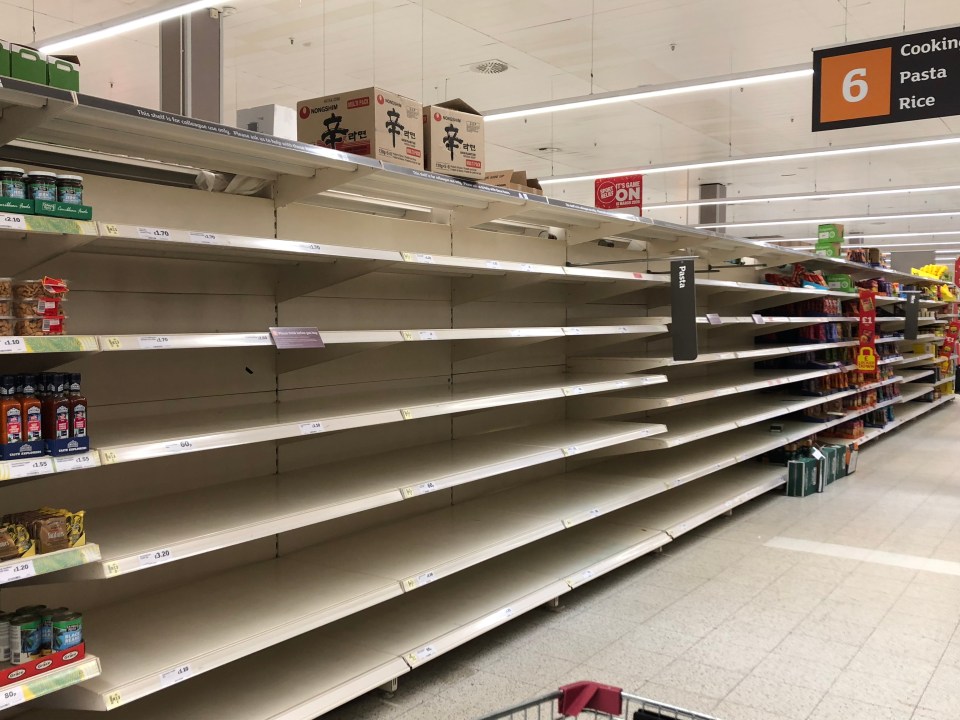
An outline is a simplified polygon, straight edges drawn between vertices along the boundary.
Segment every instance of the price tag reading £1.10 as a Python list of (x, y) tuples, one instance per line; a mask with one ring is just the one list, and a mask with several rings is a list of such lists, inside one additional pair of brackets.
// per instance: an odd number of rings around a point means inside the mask
[(27, 351), (26, 343), (23, 337), (5, 337), (0, 340), (0, 354), (17, 354), (26, 353)]

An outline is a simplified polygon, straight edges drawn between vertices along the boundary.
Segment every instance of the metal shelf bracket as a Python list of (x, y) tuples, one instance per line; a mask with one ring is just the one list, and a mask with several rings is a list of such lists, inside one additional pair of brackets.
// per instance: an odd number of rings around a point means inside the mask
[(348, 171), (331, 168), (318, 168), (312, 177), (299, 177), (291, 175), (281, 175), (276, 181), (274, 198), (276, 207), (281, 208), (372, 174), (379, 168), (359, 166), (352, 170)]

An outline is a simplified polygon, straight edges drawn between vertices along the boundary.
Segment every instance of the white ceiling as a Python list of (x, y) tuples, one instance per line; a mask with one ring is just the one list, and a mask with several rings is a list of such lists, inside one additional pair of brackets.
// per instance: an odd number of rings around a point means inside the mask
[[(237, 108), (272, 103), (291, 105), (304, 98), (377, 84), (427, 103), (458, 96), (485, 109), (810, 62), (812, 47), (960, 23), (958, 0), (400, 0), (227, 0), (237, 11), (225, 20), (224, 119), (230, 123)], [(960, 131), (960, 117), (814, 134), (810, 130), (810, 79), (489, 123), (488, 167), (525, 169), (534, 177), (721, 159), (736, 156), (947, 135)], [(672, 202), (695, 197), (700, 182), (725, 182), (732, 197), (829, 190), (960, 183), (960, 146), (650, 175), (646, 180), (646, 202)], [(158, 105), (157, 31), (150, 29), (81, 49), (84, 91), (146, 106)], [(4, 40), (27, 41), (48, 37), (152, 5), (150, 0), (0, 0)], [(730, 221), (960, 210), (960, 191), (914, 195), (750, 205), (729, 208)], [(848, 222), (848, 231), (871, 233), (960, 229), (955, 217), (934, 219)], [(549, 194), (592, 204), (592, 181), (549, 186)], [(770, 226), (736, 233), (810, 237), (809, 226)], [(509, 72), (488, 77), (471, 71), (470, 64), (494, 58), (508, 62)], [(697, 210), (672, 208), (648, 213), (663, 220), (697, 223)]]

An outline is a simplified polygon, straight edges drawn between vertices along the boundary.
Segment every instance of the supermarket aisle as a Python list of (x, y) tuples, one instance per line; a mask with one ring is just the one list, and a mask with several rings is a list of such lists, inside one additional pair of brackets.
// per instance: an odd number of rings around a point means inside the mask
[[(606, 681), (655, 699), (713, 715), (722, 720), (954, 720), (960, 716), (960, 470), (957, 460), (960, 405), (954, 403), (864, 449), (858, 472), (819, 495), (800, 500), (770, 495), (669, 545), (661, 555), (647, 557), (564, 597), (564, 612), (534, 611), (400, 679), (400, 691), (391, 699), (373, 694), (325, 716), (323, 720), (419, 720), (472, 718), (581, 678)], [(884, 563), (850, 558), (863, 548), (881, 550)]]

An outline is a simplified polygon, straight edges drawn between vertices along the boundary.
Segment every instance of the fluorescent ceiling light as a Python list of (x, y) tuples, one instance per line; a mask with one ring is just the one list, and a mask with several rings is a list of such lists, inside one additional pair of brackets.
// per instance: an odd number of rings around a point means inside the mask
[(889, 143), (885, 144), (852, 146), (822, 150), (808, 150), (789, 153), (754, 155), (722, 160), (631, 168), (608, 172), (539, 178), (541, 185), (592, 180), (620, 176), (618, 175), (638, 173), (647, 175), (705, 169), (776, 162), (788, 160), (804, 160), (812, 158), (829, 157), (898, 150), (914, 150), (922, 148), (960, 144), (960, 136), (948, 136), (930, 139)]
[(726, 89), (809, 77), (813, 75), (813, 69), (808, 65), (793, 66), (769, 69), (764, 71), (734, 74), (705, 79), (582, 96), (553, 101), (493, 110), (483, 113), (486, 122), (539, 115), (627, 102), (633, 102), (700, 92)]
[(40, 53), (54, 53), (92, 43), (156, 24), (220, 4), (221, 0), (199, 0), (191, 2), (181, 2), (164, 2), (139, 12), (126, 15), (105, 22), (55, 37), (41, 44)]
[(916, 219), (938, 217), (947, 217), (960, 215), (960, 211), (948, 211), (943, 212), (884, 215), (848, 217), (816, 218), (789, 220), (755, 221), (739, 223), (719, 223), (694, 226), (698, 229), (734, 228), (780, 225), (794, 225), (847, 222), (904, 219)]
[[(932, 245), (957, 245), (956, 241), (952, 242), (934, 243), (895, 243), (883, 244), (843, 245), (840, 249), (872, 249), (895, 248), (913, 248), (919, 250), (931, 249)], [(815, 245), (808, 246), (781, 246), (786, 250), (815, 250)], [(952, 252), (956, 248), (949, 248), (949, 250), (944, 250)]]
[[(925, 237), (948, 236), (960, 235), (960, 231), (934, 231), (930, 232), (916, 232), (896, 233), (852, 235), (846, 238), (847, 242), (854, 239), (863, 239), (867, 240), (880, 239), (909, 238), (907, 237)], [(813, 237), (806, 237), (802, 238), (785, 238), (768, 241), (772, 243), (791, 242), (814, 242), (819, 238)]]
[(657, 204), (644, 204), (644, 211), (653, 210), (726, 205), (725, 206), (780, 202), (788, 202), (891, 195), (960, 190), (960, 185), (929, 186), (829, 192), (820, 192), (792, 195), (775, 195), (740, 198), (711, 199)]

